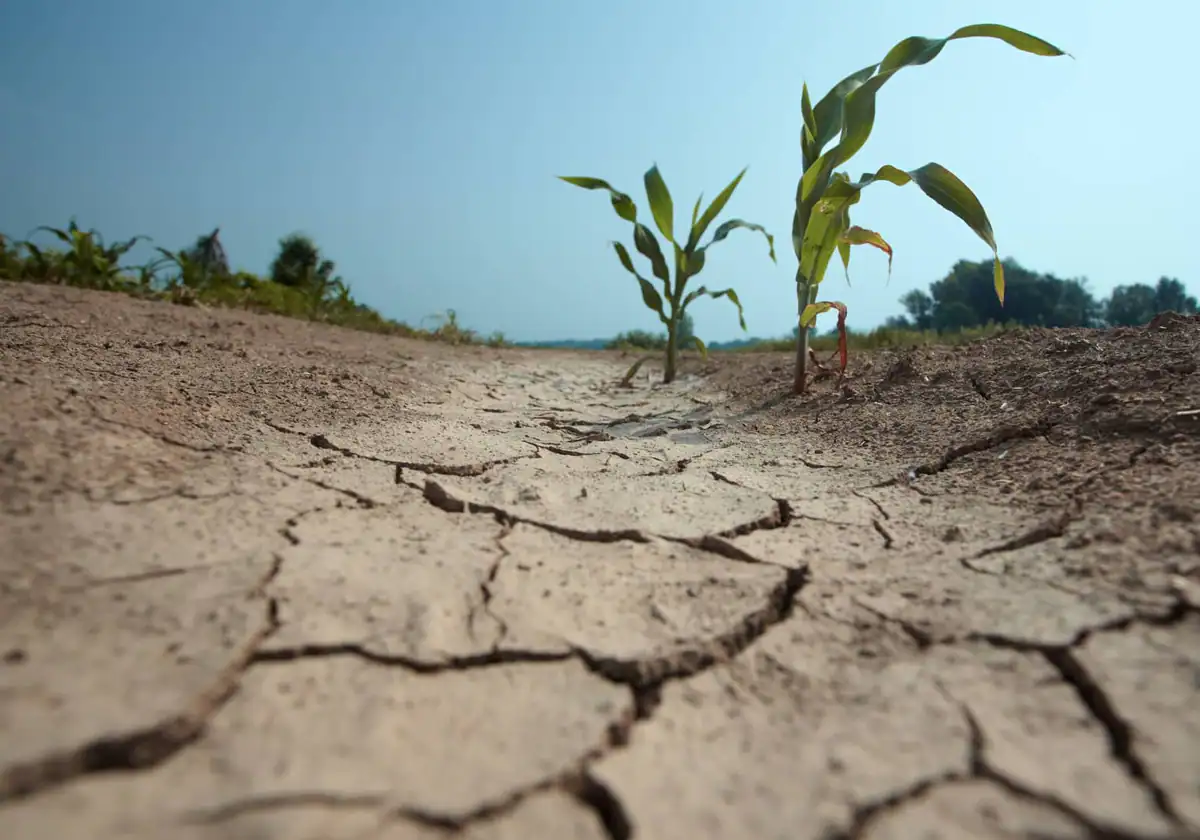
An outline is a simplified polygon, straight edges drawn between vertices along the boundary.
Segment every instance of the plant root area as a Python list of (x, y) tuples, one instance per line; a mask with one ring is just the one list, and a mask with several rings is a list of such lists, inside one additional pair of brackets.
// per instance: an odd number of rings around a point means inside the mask
[(1165, 315), (1141, 329), (1015, 331), (963, 347), (853, 353), (847, 378), (817, 378), (806, 397), (790, 396), (791, 360), (783, 354), (728, 353), (690, 360), (675, 384), (617, 386), (631, 359), (620, 354), (444, 346), (241, 312), (174, 306), (78, 289), (0, 283), (0, 837), (363, 840), (527, 838), (646, 839), (1197, 838), (1200, 823), (1200, 319)]

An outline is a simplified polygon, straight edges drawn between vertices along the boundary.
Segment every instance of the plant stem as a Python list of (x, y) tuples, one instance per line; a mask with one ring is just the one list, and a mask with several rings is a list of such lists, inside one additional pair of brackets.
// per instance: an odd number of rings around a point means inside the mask
[[(797, 315), (797, 338), (793, 388), (793, 395), (805, 394), (807, 382), (807, 364), (809, 352), (809, 329), (799, 323), (805, 308), (815, 300), (817, 289), (811, 278), (803, 276), (803, 241), (806, 236), (815, 198), (807, 202), (801, 200), (801, 187), (799, 183), (797, 189), (795, 214), (793, 221), (793, 241), (801, 243), (797, 250), (797, 258), (798, 262), (796, 276), (798, 310)], [(812, 155), (805, 142), (805, 148), (802, 154), (802, 173), (807, 171), (813, 164)]]
[(810, 328), (802, 325), (800, 319), (806, 306), (812, 303), (816, 295), (816, 289), (803, 274), (798, 266), (796, 278), (798, 311), (797, 316), (798, 320), (797, 331), (796, 354), (794, 369), (793, 394), (798, 395), (805, 393), (807, 382), (807, 364), (809, 353), (809, 338)]
[(664, 384), (668, 384), (674, 381), (676, 376), (677, 358), (676, 336), (679, 319), (677, 314), (670, 318), (668, 325), (668, 341), (666, 351), (666, 366), (664, 376)]
[(808, 332), (807, 328), (800, 327), (797, 334), (797, 344), (794, 371), (793, 393), (799, 395), (804, 393), (806, 380), (806, 370), (808, 338)]

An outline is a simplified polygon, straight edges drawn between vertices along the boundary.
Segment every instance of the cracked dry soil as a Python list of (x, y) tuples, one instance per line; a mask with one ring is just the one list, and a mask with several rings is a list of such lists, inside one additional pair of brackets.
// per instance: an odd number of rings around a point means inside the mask
[(75, 290), (0, 284), (0, 838), (32, 838), (589, 838), (1186, 838), (1200, 833), (1200, 320), (1167, 317), (1139, 330), (1024, 332), (962, 348), (860, 355), (846, 388), (822, 381), (805, 401), (777, 397), (789, 380), (785, 356), (723, 356), (670, 387), (614, 387), (626, 363), (615, 355), (446, 348), (244, 313), (188, 309)]

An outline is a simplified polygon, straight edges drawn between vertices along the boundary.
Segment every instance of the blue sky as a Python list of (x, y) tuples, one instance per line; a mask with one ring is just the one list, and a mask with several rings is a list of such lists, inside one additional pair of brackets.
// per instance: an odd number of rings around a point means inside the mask
[[(841, 77), (880, 58), (907, 35), (945, 36), (963, 23), (998, 22), (1033, 31), (1076, 56), (1040, 59), (982, 39), (953, 43), (930, 65), (904, 71), (882, 91), (875, 133), (848, 167), (854, 176), (888, 162), (908, 169), (936, 159), (972, 185), (992, 217), (1001, 252), (1036, 270), (1087, 279), (1098, 294), (1118, 284), (1178, 276), (1194, 291), (1200, 286), (1200, 258), (1188, 243), (1200, 179), (1193, 161), (1199, 124), (1189, 86), (1179, 86), (1200, 20), (1200, 3), (1126, 0), (863, 0), (857, 4), (708, 0), (438, 0), (106, 0), (4, 0), (0, 13), (0, 231), (22, 238), (36, 224), (64, 225), (70, 216), (112, 238), (146, 233), (168, 248), (183, 247), (218, 224), (233, 264), (264, 272), (280, 237), (296, 229), (312, 234), (361, 299), (410, 324), (451, 307), (471, 327), (524, 340), (609, 336), (627, 328), (658, 326), (607, 243), (631, 235), (602, 196), (555, 181), (555, 174), (602, 176), (643, 202), (642, 173), (657, 161), (684, 216), (700, 191), (711, 197), (747, 164), (749, 172), (725, 213), (761, 223), (778, 236), (778, 265), (770, 264), (762, 238), (740, 231), (713, 250), (702, 278), (709, 287), (734, 286), (742, 296), (751, 335), (784, 335), (796, 322), (789, 229), (799, 162), (800, 86), (806, 79), (816, 99)], [(890, 283), (883, 254), (857, 249), (849, 289), (835, 260), (822, 291), (849, 304), (851, 325), (866, 328), (899, 311), (898, 297), (943, 276), (956, 259), (989, 257), (986, 245), (915, 189), (880, 184), (865, 193), (854, 222), (882, 231), (897, 250)], [(700, 336), (722, 341), (741, 335), (728, 302), (703, 300), (692, 309)]]

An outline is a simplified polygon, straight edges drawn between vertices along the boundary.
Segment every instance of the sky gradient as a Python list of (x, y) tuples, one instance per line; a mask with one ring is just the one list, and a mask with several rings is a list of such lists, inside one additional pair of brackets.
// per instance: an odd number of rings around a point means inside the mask
[[(626, 329), (659, 327), (607, 243), (632, 236), (603, 197), (556, 181), (555, 174), (605, 177), (645, 206), (641, 174), (657, 161), (675, 198), (678, 226), (701, 191), (713, 197), (744, 165), (750, 170), (723, 215), (761, 223), (777, 235), (778, 264), (770, 263), (763, 238), (741, 230), (713, 249), (701, 280), (712, 289), (733, 285), (742, 298), (751, 336), (783, 335), (795, 325), (795, 263), (789, 231), (800, 160), (800, 87), (806, 79), (815, 100), (842, 76), (882, 58), (895, 41), (912, 34), (940, 37), (967, 23), (1002, 22), (1051, 40), (1076, 58), (1040, 58), (985, 40), (954, 41), (932, 64), (903, 71), (881, 91), (875, 132), (848, 167), (854, 176), (888, 162), (907, 169), (937, 160), (973, 187), (990, 214), (1002, 254), (1034, 270), (1087, 279), (1099, 296), (1118, 284), (1178, 276), (1194, 294), (1200, 287), (1200, 258), (1188, 244), (1200, 176), (1193, 164), (1198, 124), (1190, 88), (1179, 84), (1200, 20), (1200, 3), (1114, 0), (871, 0), (849, 5), (757, 0), (618, 0), (588, 4), (563, 0), (240, 0), (5, 0), (0, 9), (0, 232), (20, 238), (41, 223), (63, 226), (72, 215), (111, 239), (146, 233), (165, 248), (183, 248), (217, 225), (234, 267), (264, 273), (282, 236), (297, 229), (312, 235), (361, 300), (409, 324), (451, 307), (468, 327), (521, 340), (606, 337)], [(896, 250), (890, 282), (883, 254), (857, 248), (848, 288), (838, 262), (831, 264), (821, 296), (847, 302), (852, 327), (867, 328), (900, 311), (899, 296), (942, 277), (957, 259), (987, 259), (988, 247), (915, 188), (879, 184), (865, 192), (853, 221), (884, 233)], [(728, 340), (742, 335), (729, 302), (703, 300), (690, 309), (705, 340)]]

